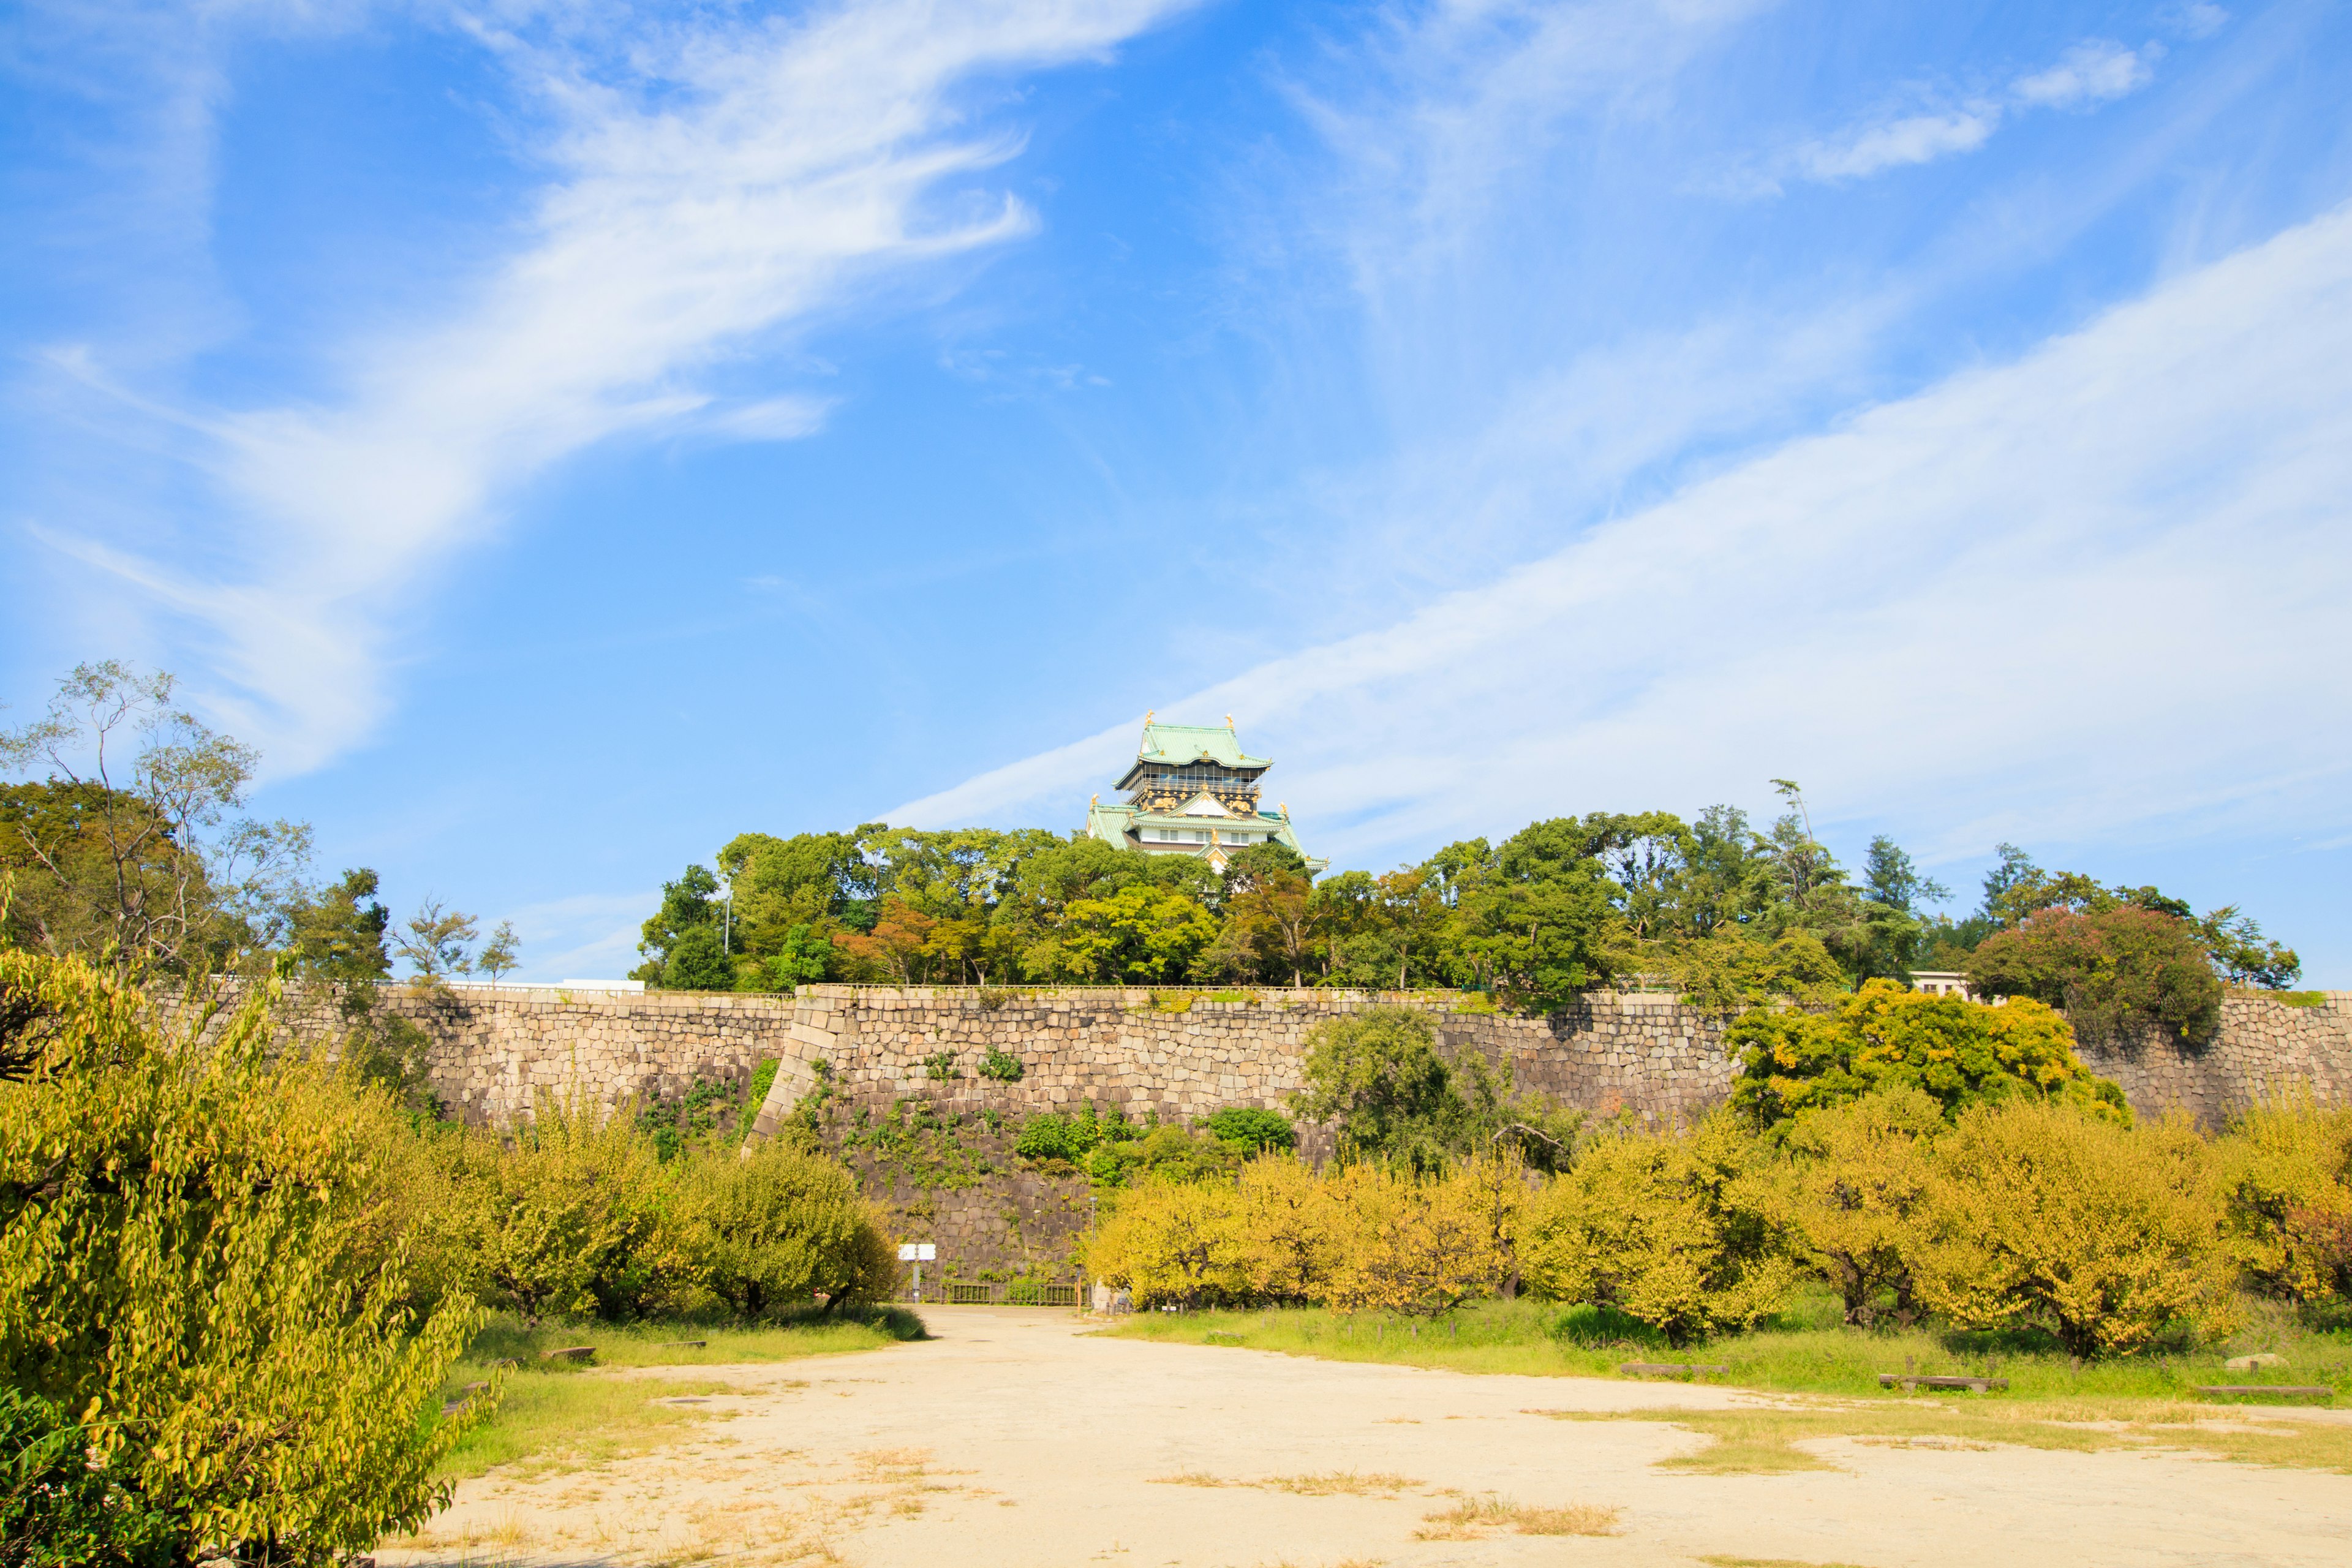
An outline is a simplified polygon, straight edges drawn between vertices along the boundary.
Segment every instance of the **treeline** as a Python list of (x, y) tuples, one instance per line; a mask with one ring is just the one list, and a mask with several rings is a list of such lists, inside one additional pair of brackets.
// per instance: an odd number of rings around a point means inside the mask
[(1630, 976), (1662, 982), (1725, 1012), (1775, 995), (1826, 1004), (1874, 977), (1906, 978), (1918, 969), (1963, 971), (1985, 994), (2029, 996), (2067, 1007), (2093, 1030), (2158, 1022), (2193, 1037), (2211, 1033), (2227, 984), (2285, 987), (2300, 973), (2298, 961), (2234, 907), (2200, 915), (2153, 888), (2106, 888), (2079, 874), (2046, 871), (2006, 844), (1975, 912), (1957, 920), (1930, 908), (1949, 896), (1889, 838), (1874, 838), (1859, 874), (1848, 871), (1811, 833), (1801, 794), (1783, 783), (1790, 811), (1762, 829), (1734, 807), (1715, 807), (1691, 822), (1665, 812), (1552, 818), (1494, 845), (1482, 837), (1449, 845), (1421, 863), (1378, 875), (1354, 869), (1311, 879), (1297, 854), (1278, 843), (1244, 848), (1219, 872), (1192, 857), (1150, 855), (1038, 830), (924, 831), (869, 824), (849, 832), (735, 837), (709, 868), (688, 867), (643, 928), (641, 979), (670, 988), (772, 991), (818, 981), (978, 984), (1297, 984), (1384, 989), (1446, 986), (1491, 993), (1512, 1006), (1544, 1007)]
[(1741, 1068), (1732, 1102), (1700, 1122), (1671, 1128), (1553, 1121), (1540, 1137), (1495, 1140), (1496, 1116), (1477, 1112), (1476, 1066), (1442, 1058), (1424, 1014), (1397, 1007), (1326, 1023), (1310, 1039), (1303, 1109), (1338, 1126), (1347, 1157), (1320, 1173), (1277, 1152), (1202, 1180), (1171, 1170), (1118, 1197), (1087, 1253), (1096, 1277), (1131, 1289), (1139, 1306), (1306, 1304), (1426, 1317), (1518, 1291), (1620, 1310), (1678, 1343), (1752, 1326), (1781, 1309), (1807, 1279), (1826, 1283), (1855, 1327), (1887, 1321), (2011, 1331), (2081, 1358), (2115, 1355), (2226, 1331), (2240, 1290), (2289, 1300), (2323, 1321), (2352, 1312), (2352, 1116), (2290, 1090), (2210, 1138), (2177, 1117), (2137, 1127), (2116, 1089), (2083, 1069), (2063, 1018), (2029, 1000), (2000, 1007), (1924, 995), (1879, 980), (1827, 1015), (1759, 1008), (1733, 1029)]
[(437, 1122), (343, 1064), (304, 1056), (273, 1037), (268, 984), (205, 1036), (159, 1030), (146, 994), (80, 959), (0, 950), (0, 1562), (152, 1568), (211, 1560), (320, 1567), (369, 1550), (383, 1532), (415, 1528), (448, 1498), (435, 1466), (498, 1403), (496, 1387), (445, 1415), (443, 1381), (486, 1311), (540, 1320), (729, 1319), (831, 1313), (887, 1295), (898, 1265), (882, 1218), (843, 1166), (791, 1140), (740, 1152), (740, 1118), (669, 1119), (667, 1140), (635, 1119), (553, 1099), (508, 1135)]

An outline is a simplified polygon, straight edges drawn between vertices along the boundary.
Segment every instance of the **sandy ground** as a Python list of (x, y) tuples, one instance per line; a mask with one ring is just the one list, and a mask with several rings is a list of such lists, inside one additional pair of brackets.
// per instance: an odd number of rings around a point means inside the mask
[[(710, 1401), (708, 1436), (583, 1472), (524, 1482), (495, 1474), (468, 1482), (425, 1537), (378, 1560), (394, 1563), (839, 1563), (856, 1568), (985, 1568), (1103, 1563), (1116, 1568), (1486, 1564), (1682, 1564), (1720, 1559), (1979, 1568), (2010, 1563), (2352, 1564), (2352, 1476), (2231, 1465), (2184, 1455), (1935, 1449), (1831, 1441), (1814, 1447), (1837, 1470), (1748, 1478), (1659, 1471), (1652, 1462), (1703, 1442), (1664, 1424), (1553, 1421), (1528, 1411), (1738, 1404), (1749, 1397), (1721, 1390), (1574, 1379), (1481, 1376), (1089, 1337), (1067, 1313), (928, 1308), (934, 1341), (772, 1367), (692, 1370), (738, 1384), (741, 1394)], [(1621, 1510), (1614, 1536), (1415, 1540), (1448, 1488), (1547, 1508), (1585, 1503)], [(1191, 1472), (1237, 1481), (1338, 1471), (1408, 1478), (1391, 1495), (1301, 1495), (1252, 1487), (1208, 1488), (1153, 1481)]]

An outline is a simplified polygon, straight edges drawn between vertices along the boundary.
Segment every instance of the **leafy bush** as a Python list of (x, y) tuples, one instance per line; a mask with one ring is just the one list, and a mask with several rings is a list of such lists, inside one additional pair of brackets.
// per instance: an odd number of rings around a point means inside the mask
[(1881, 1297), (1891, 1295), (1895, 1317), (1907, 1324), (1915, 1314), (1912, 1269), (1930, 1176), (1932, 1139), (1946, 1127), (1938, 1102), (1916, 1088), (1899, 1083), (1845, 1104), (1810, 1110), (1797, 1119), (1784, 1141), (1788, 1158), (1760, 1178), (1764, 1210), (1784, 1229), (1797, 1256), (1839, 1292), (1845, 1323), (1868, 1328), (1881, 1310)]
[(1939, 1142), (1926, 1206), (1926, 1238), (1917, 1255), (1920, 1299), (1963, 1328), (2042, 1327), (2073, 1354), (2088, 1357), (2131, 1352), (2177, 1321), (2210, 1329), (2224, 1324), (2231, 1270), (2215, 1223), (2219, 1207), (2205, 1143), (2190, 1127), (2174, 1121), (2136, 1131), (2063, 1105), (2021, 1100), (1969, 1110)]
[(1844, 1103), (1882, 1088), (1906, 1086), (1934, 1097), (1948, 1117), (1965, 1107), (2026, 1091), (2058, 1096), (2102, 1114), (2129, 1121), (2119, 1085), (2092, 1077), (2076, 1058), (2067, 1020), (2040, 1003), (2020, 998), (2000, 1007), (1918, 992), (1885, 979), (1870, 980), (1832, 1015), (1760, 1008), (1742, 1016), (1726, 1034), (1727, 1048), (1741, 1053), (1730, 1101), (1758, 1127), (1773, 1128), (1809, 1110)]
[(835, 1162), (780, 1140), (750, 1149), (742, 1156), (715, 1155), (698, 1162), (688, 1179), (694, 1216), (692, 1238), (708, 1288), (739, 1313), (753, 1318), (822, 1295), (828, 1314), (845, 1303), (869, 1301), (888, 1294), (898, 1263), (878, 1212), (859, 1196), (852, 1175)]
[(1327, 1299), (1342, 1310), (1375, 1310), (1412, 1316), (1433, 1316), (1498, 1290), (1507, 1271), (1506, 1253), (1478, 1185), (1462, 1165), (1442, 1178), (1368, 1163), (1345, 1168), (1333, 1184), (1330, 1198), (1342, 1215), (1341, 1246)]
[(684, 1094), (674, 1100), (656, 1100), (642, 1105), (635, 1115), (637, 1129), (650, 1137), (656, 1156), (665, 1163), (676, 1159), (688, 1148), (709, 1142), (720, 1137), (720, 1130), (742, 1120), (737, 1108), (740, 1091), (733, 1079), (697, 1075)]
[(135, 1457), (121, 1448), (94, 1468), (85, 1454), (100, 1447), (101, 1434), (75, 1420), (62, 1406), (0, 1384), (0, 1568), (171, 1568), (178, 1557), (173, 1521), (123, 1482), (121, 1472), (136, 1469)]
[(1569, 1174), (1558, 1179), (1530, 1204), (1519, 1251), (1530, 1283), (1559, 1300), (1612, 1306), (1663, 1331), (1676, 1345), (1727, 1328), (1747, 1327), (1780, 1306), (1795, 1279), (1795, 1270), (1780, 1229), (1769, 1218), (1752, 1177), (1761, 1166), (1762, 1151), (1727, 1115), (1718, 1114), (1691, 1129), (1657, 1131), (1623, 1131), (1593, 1140)]
[(19, 1070), (0, 1086), (0, 1383), (78, 1411), (111, 1480), (167, 1519), (174, 1552), (265, 1542), (275, 1562), (308, 1563), (371, 1546), (384, 1531), (416, 1526), (447, 1496), (432, 1470), (475, 1415), (436, 1425), (425, 1419), (473, 1321), (470, 1303), (446, 1303), (420, 1321), (409, 1310), (409, 1240), (382, 1223), (394, 1200), (369, 1152), (406, 1120), (391, 1098), (303, 1060), (271, 1065), (267, 1015), (277, 987), (261, 986), (209, 1047), (155, 1036), (142, 998), (77, 961), (0, 951), (0, 1011)]
[(1251, 1300), (1294, 1303), (1323, 1300), (1346, 1253), (1343, 1213), (1331, 1195), (1330, 1184), (1297, 1159), (1266, 1156), (1244, 1166), (1234, 1190), (1234, 1221), (1239, 1244), (1237, 1293)]
[(2042, 909), (2014, 928), (1990, 935), (1971, 953), (1967, 968), (1969, 984), (1979, 994), (2028, 998), (2064, 1009), (2076, 1030), (2087, 1038), (2103, 1039), (2122, 1032), (2151, 1026), (2168, 1028), (2192, 1044), (2209, 1042), (2218, 1030), (2224, 988), (2206, 943), (2195, 927), (2173, 915), (2127, 903), (2082, 911), (2060, 908)]
[(1237, 1205), (1230, 1188), (1170, 1180), (1151, 1183), (1125, 1194), (1086, 1247), (1089, 1271), (1097, 1279), (1129, 1289), (1141, 1308), (1171, 1303), (1190, 1307), (1241, 1298), (1244, 1282), (1242, 1237), (1234, 1222)]
[(992, 1044), (977, 1068), (981, 1078), (1005, 1083), (1016, 1082), (1024, 1076), (1024, 1068), (1021, 1059), (996, 1046)]
[(1251, 1152), (1293, 1150), (1297, 1141), (1296, 1130), (1288, 1119), (1277, 1111), (1256, 1107), (1229, 1106), (1212, 1113), (1203, 1122), (1208, 1132), (1221, 1142), (1240, 1147)]
[(626, 1117), (607, 1112), (582, 1100), (542, 1096), (532, 1121), (517, 1131), (511, 1147), (487, 1132), (469, 1136), (458, 1152), (457, 1184), (466, 1199), (464, 1248), (475, 1261), (477, 1283), (487, 1303), (514, 1310), (529, 1322), (593, 1314), (620, 1321), (675, 1308), (692, 1298), (699, 1274), (673, 1189), (651, 1141), (636, 1134)]
[(2226, 1206), (2225, 1223), (2234, 1255), (2256, 1287), (2269, 1293), (2334, 1310), (2352, 1306), (2352, 1109), (2321, 1110), (2305, 1089), (2245, 1112), (2215, 1150)]
[(1511, 1095), (1507, 1079), (1474, 1049), (1450, 1062), (1439, 1050), (1436, 1032), (1428, 1014), (1419, 1008), (1388, 1005), (1325, 1020), (1309, 1030), (1304, 1069), (1307, 1087), (1293, 1099), (1293, 1109), (1302, 1117), (1337, 1125), (1344, 1155), (1402, 1161), (1423, 1172), (1436, 1171), (1453, 1160), (1507, 1149), (1538, 1169), (1560, 1169), (1570, 1160), (1583, 1117), (1532, 1095)]

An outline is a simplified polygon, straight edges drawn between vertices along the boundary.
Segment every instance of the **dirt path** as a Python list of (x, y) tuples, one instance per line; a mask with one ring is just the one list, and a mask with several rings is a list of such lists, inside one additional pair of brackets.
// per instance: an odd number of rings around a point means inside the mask
[[(1118, 1568), (1248, 1568), (1255, 1564), (1682, 1564), (1714, 1557), (1895, 1568), (1988, 1568), (2012, 1563), (2329, 1565), (2352, 1562), (2352, 1476), (2224, 1464), (2186, 1456), (1819, 1444), (1837, 1471), (1716, 1477), (1658, 1470), (1652, 1462), (1702, 1443), (1663, 1424), (1554, 1421), (1526, 1411), (1736, 1405), (1744, 1397), (1726, 1391), (1570, 1379), (1481, 1376), (1087, 1337), (1067, 1314), (953, 1308), (928, 1312), (935, 1341), (770, 1368), (713, 1369), (745, 1390), (710, 1407), (736, 1412), (697, 1440), (567, 1477), (471, 1480), (415, 1549), (381, 1552), (383, 1563), (840, 1563), (857, 1568), (1008, 1568), (1104, 1563)], [(1615, 1535), (1415, 1540), (1449, 1489), (1550, 1509), (1586, 1504), (1621, 1510)], [(1232, 1481), (1348, 1472), (1407, 1478), (1385, 1496), (1156, 1483), (1186, 1473)]]

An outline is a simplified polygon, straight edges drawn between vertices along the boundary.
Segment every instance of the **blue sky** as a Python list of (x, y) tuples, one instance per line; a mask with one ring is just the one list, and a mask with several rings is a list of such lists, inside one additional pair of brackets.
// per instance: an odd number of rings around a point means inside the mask
[(1563, 812), (1771, 805), (1769, 778), (1797, 777), (1842, 853), (1889, 832), (1965, 895), (2003, 838), (2053, 864), (2251, 909), (2324, 985), (2352, 986), (2352, 14), (2324, 3), (1870, 6), (1747, 2), (1240, 6), (1115, 0), (853, 6), (26, 3), (5, 23), (0, 479), (0, 698), (21, 721), (75, 660), (117, 655), (174, 669), (211, 720), (267, 751), (259, 809), (316, 824), (321, 871), (373, 865), (401, 914), (429, 894), (522, 931), (529, 977), (621, 973), (659, 882), (744, 828), (782, 834), (869, 820), (1068, 827), (1115, 778), (1143, 714), (1238, 724), (1315, 852), (1374, 869)]

